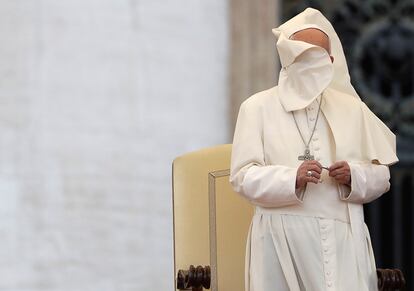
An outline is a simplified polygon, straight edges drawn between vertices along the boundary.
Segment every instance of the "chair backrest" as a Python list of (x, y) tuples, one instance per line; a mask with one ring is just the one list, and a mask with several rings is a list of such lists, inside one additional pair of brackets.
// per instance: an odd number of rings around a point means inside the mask
[(244, 268), (246, 237), (254, 210), (253, 206), (232, 190), (229, 180), (229, 174), (231, 150), (231, 144), (225, 144), (189, 153), (176, 158), (173, 162), (173, 198), (174, 234), (174, 261), (175, 287), (177, 287), (177, 275), (180, 270), (188, 270), (190, 265), (211, 266), (211, 291), (244, 290)]

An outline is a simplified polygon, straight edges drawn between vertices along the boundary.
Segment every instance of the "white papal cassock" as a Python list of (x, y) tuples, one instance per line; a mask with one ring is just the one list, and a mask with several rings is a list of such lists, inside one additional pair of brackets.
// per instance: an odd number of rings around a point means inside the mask
[[(360, 291), (377, 289), (376, 267), (368, 229), (364, 221), (362, 204), (376, 199), (389, 189), (389, 180), (390, 176), (388, 166), (354, 161), (348, 161), (351, 171), (352, 183), (351, 187), (338, 185), (333, 178), (329, 177), (327, 170), (323, 170), (320, 184), (308, 183), (305, 189), (300, 191), (295, 190), (297, 168), (302, 162), (297, 159), (298, 155), (303, 154), (304, 147), (291, 113), (284, 110), (278, 98), (277, 87), (270, 89), (256, 94), (244, 101), (240, 108), (233, 141), (230, 181), (235, 191), (255, 205), (255, 213), (252, 220), (247, 239), (245, 267), (246, 291), (299, 290), (317, 291), (326, 290)], [(336, 161), (336, 149), (335, 140), (324, 111), (327, 105), (339, 92), (328, 88), (323, 93), (321, 111), (314, 135), (310, 144), (311, 152), (322, 165), (328, 167)], [(307, 141), (316, 120), (321, 94), (309, 106), (295, 112), (299, 128)]]
[[(240, 108), (234, 135), (231, 161), (230, 180), (234, 190), (254, 204), (256, 209), (247, 238), (245, 267), (246, 291), (298, 290), (317, 291), (325, 290), (362, 291), (377, 289), (376, 267), (369, 234), (363, 215), (363, 205), (379, 197), (390, 188), (388, 166), (397, 162), (395, 136), (369, 109), (361, 100), (351, 83), (344, 53), (338, 36), (329, 21), (316, 9), (309, 8), (273, 30), (277, 40), (277, 48), (281, 63), (278, 86), (258, 93), (243, 102)], [(316, 184), (308, 183), (304, 190), (295, 191), (297, 169), (302, 162), (297, 158), (304, 153), (305, 148), (292, 116), (294, 111), (300, 128), (307, 142), (317, 118), (318, 104), (321, 99), (321, 112), (315, 133), (310, 143), (311, 154), (325, 167), (331, 166), (334, 162), (344, 160), (349, 163), (351, 172), (351, 186), (338, 185), (323, 169), (321, 183)], [(307, 42), (292, 40), (291, 36), (296, 32), (308, 28), (317, 29), (325, 33), (329, 38), (333, 64), (325, 49)]]

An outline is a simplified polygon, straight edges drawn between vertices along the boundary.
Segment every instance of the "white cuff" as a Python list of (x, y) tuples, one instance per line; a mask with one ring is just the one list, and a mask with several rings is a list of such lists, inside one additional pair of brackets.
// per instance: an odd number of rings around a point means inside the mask
[[(301, 203), (303, 203), (304, 195), (306, 190), (307, 184), (305, 186), (301, 188), (295, 189), (295, 192), (296, 196)], [(296, 180), (295, 182), (295, 187), (296, 185)]]

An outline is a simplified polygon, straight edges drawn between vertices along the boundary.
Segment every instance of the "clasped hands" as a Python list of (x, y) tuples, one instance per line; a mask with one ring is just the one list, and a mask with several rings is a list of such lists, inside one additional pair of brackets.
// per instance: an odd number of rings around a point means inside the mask
[(308, 182), (318, 184), (320, 181), (322, 170), (325, 169), (329, 171), (329, 176), (335, 179), (338, 183), (350, 186), (351, 184), (351, 176), (349, 164), (345, 161), (338, 161), (333, 164), (328, 168), (321, 165), (318, 161), (314, 160), (305, 160), (299, 167), (297, 171), (296, 182), (296, 189), (304, 187)]

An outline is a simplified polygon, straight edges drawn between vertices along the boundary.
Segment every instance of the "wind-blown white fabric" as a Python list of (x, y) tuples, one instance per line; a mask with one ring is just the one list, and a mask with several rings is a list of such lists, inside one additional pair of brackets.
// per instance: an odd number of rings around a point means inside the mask
[(287, 39), (284, 34), (281, 34), (277, 43), (282, 66), (279, 76), (278, 89), (283, 97), (280, 99), (284, 107), (288, 111), (302, 109), (307, 106), (328, 87), (333, 78), (334, 72), (333, 65), (327, 51), (324, 48), (301, 41)]
[[(340, 98), (340, 103), (329, 102), (333, 105), (326, 109), (326, 113), (335, 138), (346, 136), (347, 138), (340, 141), (340, 146), (337, 150), (338, 156), (347, 160), (352, 159), (377, 162), (382, 164), (391, 165), (399, 161), (396, 155), (396, 138), (383, 122), (376, 117), (361, 100), (351, 83), (344, 53), (338, 36), (329, 21), (317, 9), (307, 8), (307, 9), (272, 31), (277, 39), (277, 48), (282, 66), (279, 76), (278, 88), (279, 99), (286, 111), (292, 111), (302, 109), (311, 103), (318, 96), (328, 88), (333, 89), (348, 97)], [(329, 36), (331, 51), (334, 61), (332, 65), (328, 52), (321, 47), (301, 41), (288, 39), (296, 32), (309, 28), (317, 28)], [(348, 156), (342, 149), (356, 148), (360, 151), (361, 155)], [(339, 118), (338, 115), (344, 116), (343, 112), (352, 114), (353, 118)], [(354, 139), (361, 141), (356, 144)], [(357, 132), (353, 131), (362, 128)]]
[[(395, 136), (366, 106), (358, 96), (350, 83), (346, 63), (339, 40), (328, 22), (318, 10), (307, 9), (300, 14), (273, 31), (278, 37), (278, 49), (283, 67), (278, 86), (255, 94), (243, 102), (240, 108), (233, 140), (230, 175), (230, 181), (234, 190), (256, 206), (248, 236), (246, 250), (246, 291), (293, 290), (348, 290), (368, 291), (377, 290), (376, 267), (368, 230), (364, 220), (362, 204), (373, 201), (389, 190), (390, 175), (388, 166), (398, 161), (395, 152)], [(302, 162), (297, 159), (304, 151), (304, 146), (290, 111), (295, 110), (300, 130), (307, 140), (316, 121), (318, 102), (322, 102), (321, 112), (315, 133), (310, 143), (310, 151), (322, 165), (329, 166), (339, 160), (347, 160), (351, 169), (351, 187), (340, 185), (323, 170), (322, 183), (316, 184), (309, 183), (304, 189), (295, 189), (297, 169)], [(329, 35), (335, 61), (331, 63), (328, 55), (322, 48), (299, 41), (289, 40), (291, 34), (306, 27), (313, 27), (323, 30)]]
[[(292, 18), (276, 28), (272, 29), (273, 34), (275, 35), (277, 42), (282, 34), (288, 38), (293, 34), (298, 31), (309, 28), (316, 28), (326, 33), (329, 37), (331, 49), (331, 55), (334, 56), (335, 60), (333, 64), (334, 68), (334, 74), (332, 82), (330, 86), (334, 89), (353, 96), (359, 99), (359, 97), (351, 83), (347, 63), (340, 40), (332, 25), (326, 17), (324, 17), (322, 13), (316, 9), (308, 8), (301, 13)], [(283, 58), (284, 53), (278, 49), (280, 58)]]

